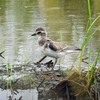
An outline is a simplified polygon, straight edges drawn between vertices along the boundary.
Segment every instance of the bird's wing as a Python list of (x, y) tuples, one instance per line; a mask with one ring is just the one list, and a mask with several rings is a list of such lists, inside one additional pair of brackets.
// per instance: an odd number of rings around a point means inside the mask
[(63, 49), (63, 45), (58, 42), (53, 41), (49, 39), (48, 41), (47, 39), (47, 43), (46, 46), (50, 48), (50, 49), (54, 51), (58, 51)]
[(57, 47), (56, 46), (53, 42), (52, 40), (48, 39), (45, 43), (45, 48), (48, 48), (52, 50), (53, 51), (57, 51)]
[(77, 52), (82, 50), (77, 47), (73, 46), (66, 46), (66, 47), (61, 50), (64, 51), (71, 53), (69, 52)]
[(54, 51), (57, 51), (58, 49), (55, 44), (51, 43), (50, 42), (49, 47), (50, 49)]

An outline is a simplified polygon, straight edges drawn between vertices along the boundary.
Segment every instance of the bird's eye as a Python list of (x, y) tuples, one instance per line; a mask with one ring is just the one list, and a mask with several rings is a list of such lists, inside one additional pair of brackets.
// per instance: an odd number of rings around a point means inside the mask
[(36, 33), (38, 34), (42, 33), (40, 32)]

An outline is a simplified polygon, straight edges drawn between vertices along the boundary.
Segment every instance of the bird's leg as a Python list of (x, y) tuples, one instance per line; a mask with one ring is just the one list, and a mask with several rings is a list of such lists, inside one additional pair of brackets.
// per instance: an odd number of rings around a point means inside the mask
[(57, 57), (55, 60), (54, 66), (55, 66), (57, 62)]
[(48, 56), (44, 56), (43, 58), (38, 61), (39, 62), (33, 63), (37, 65), (38, 64), (46, 58)]
[(53, 71), (55, 64), (56, 66), (57, 60), (57, 58), (56, 58), (53, 66), (52, 69)]
[(45, 56), (37, 62), (39, 62), (39, 63), (44, 60), (47, 56)]
[(59, 62), (59, 69), (57, 70), (60, 70), (60, 59)]

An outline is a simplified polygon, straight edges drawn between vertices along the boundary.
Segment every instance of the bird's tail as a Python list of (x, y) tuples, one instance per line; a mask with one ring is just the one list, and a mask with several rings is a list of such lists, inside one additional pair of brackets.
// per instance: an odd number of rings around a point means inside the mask
[(67, 53), (77, 53), (77, 52), (81, 51), (81, 49), (77, 47), (73, 46), (67, 46), (62, 50), (65, 51)]
[(0, 54), (0, 58), (1, 56), (3, 59), (5, 58), (1, 55), (6, 51), (2, 51)]

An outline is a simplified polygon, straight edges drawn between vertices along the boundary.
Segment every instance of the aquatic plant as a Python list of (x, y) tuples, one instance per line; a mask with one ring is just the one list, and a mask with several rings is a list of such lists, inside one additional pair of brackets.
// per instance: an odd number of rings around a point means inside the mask
[[(94, 99), (96, 100), (98, 98), (92, 95), (98, 92), (96, 92), (97, 88), (97, 74), (96, 76), (97, 72), (97, 64), (100, 59), (100, 50), (99, 50), (94, 53), (92, 51), (91, 42), (92, 44), (91, 40), (92, 42), (93, 37), (96, 32), (100, 27), (100, 25), (95, 28), (95, 29), (93, 28), (96, 22), (100, 19), (100, 15), (98, 16), (93, 20), (91, 20), (92, 18), (91, 9), (91, 5), (90, 0), (87, 0), (88, 8), (88, 10), (89, 22), (87, 26), (88, 26), (84, 35), (84, 37), (83, 42), (81, 47), (82, 51), (80, 53), (78, 58), (80, 62), (79, 66), (77, 69), (75, 65), (75, 68), (73, 63), (73, 67), (72, 65), (71, 70), (69, 70), (68, 75), (69, 78), (67, 79), (70, 81), (70, 85), (71, 84), (75, 94), (75, 96), (79, 98), (79, 97), (81, 98), (85, 96), (88, 96), (89, 98), (89, 100)], [(88, 64), (87, 62), (88, 71), (87, 69), (84, 73), (81, 67), (83, 62), (83, 56), (87, 46), (89, 47), (89, 53), (87, 54), (88, 56)], [(95, 54), (95, 56), (94, 60), (91, 61), (92, 56), (94, 56)]]
[(14, 69), (14, 66), (8, 61), (6, 65), (7, 76), (8, 75), (9, 77), (12, 73)]

